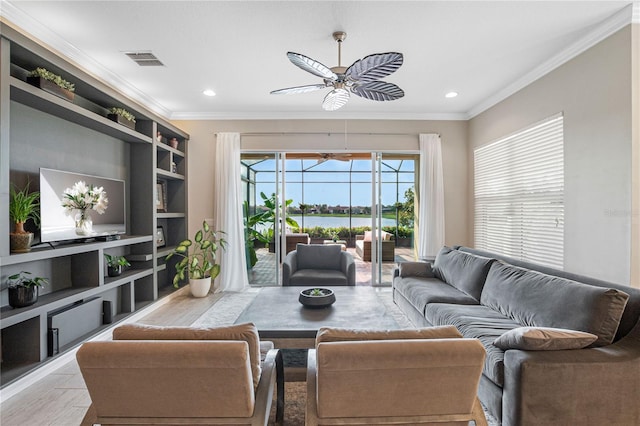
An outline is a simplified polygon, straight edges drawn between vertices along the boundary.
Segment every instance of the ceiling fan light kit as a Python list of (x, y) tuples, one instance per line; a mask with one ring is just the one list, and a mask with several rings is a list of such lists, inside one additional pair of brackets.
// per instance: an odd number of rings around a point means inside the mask
[(397, 85), (379, 80), (398, 70), (403, 62), (403, 54), (396, 52), (373, 54), (356, 61), (349, 68), (341, 66), (341, 44), (346, 38), (346, 32), (334, 32), (333, 37), (338, 44), (338, 66), (330, 68), (315, 60), (299, 53), (288, 52), (287, 56), (292, 63), (302, 69), (314, 75), (323, 79), (324, 83), (286, 88), (273, 91), (270, 94), (295, 94), (312, 92), (326, 88), (334, 89), (326, 95), (322, 104), (323, 110), (334, 111), (345, 105), (349, 99), (351, 93), (363, 98), (376, 101), (388, 101), (398, 99), (404, 96), (404, 91)]

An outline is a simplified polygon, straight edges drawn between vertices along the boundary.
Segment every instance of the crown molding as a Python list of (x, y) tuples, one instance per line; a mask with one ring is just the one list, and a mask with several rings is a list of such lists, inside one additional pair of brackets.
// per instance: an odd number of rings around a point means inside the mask
[(67, 41), (28, 15), (11, 3), (4, 0), (0, 0), (0, 16), (15, 26), (28, 37), (35, 40), (77, 65), (85, 71), (101, 80), (106, 84), (114, 88), (133, 100), (143, 105), (152, 111), (166, 119), (171, 115), (171, 111), (166, 108), (151, 97), (147, 95), (128, 82), (99, 63)]
[(175, 112), (171, 115), (170, 120), (333, 120), (337, 119), (358, 120), (396, 120), (437, 121), (463, 121), (468, 119), (467, 114), (453, 113), (379, 113), (372, 112), (368, 113), (330, 112), (321, 111), (317, 112), (247, 112), (222, 113), (212, 112)]
[(470, 119), (478, 115), (522, 89), (534, 82), (555, 69), (577, 56), (618, 31), (638, 18), (640, 6), (640, 2), (636, 1), (622, 9), (604, 21), (583, 37), (556, 55), (541, 64), (520, 78), (470, 109), (466, 115)]

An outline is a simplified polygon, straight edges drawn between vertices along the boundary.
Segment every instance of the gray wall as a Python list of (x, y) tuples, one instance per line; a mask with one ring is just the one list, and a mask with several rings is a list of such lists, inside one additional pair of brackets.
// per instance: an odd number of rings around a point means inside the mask
[[(631, 25), (621, 30), (515, 94), (469, 121), (470, 194), (473, 194), (473, 149), (511, 133), (559, 112), (564, 113), (565, 167), (565, 222), (564, 261), (566, 270), (627, 285), (630, 284), (632, 172), (632, 101), (631, 96), (632, 78), (637, 82), (638, 76), (632, 77), (632, 44)], [(473, 236), (473, 199), (471, 195), (469, 202), (470, 231)]]

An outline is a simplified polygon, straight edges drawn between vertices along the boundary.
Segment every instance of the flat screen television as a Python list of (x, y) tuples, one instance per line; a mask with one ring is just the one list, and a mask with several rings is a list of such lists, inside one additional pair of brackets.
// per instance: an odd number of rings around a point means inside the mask
[[(121, 180), (50, 169), (40, 168), (41, 242), (54, 242), (81, 239), (105, 237), (126, 233), (126, 212), (125, 181)], [(62, 205), (64, 199), (63, 195), (66, 189), (72, 187), (79, 181), (84, 181), (88, 185), (96, 187), (103, 187), (108, 199), (108, 206), (102, 215), (95, 211), (90, 212), (93, 222), (93, 233), (88, 236), (80, 236), (76, 234), (74, 214), (68, 214)]]

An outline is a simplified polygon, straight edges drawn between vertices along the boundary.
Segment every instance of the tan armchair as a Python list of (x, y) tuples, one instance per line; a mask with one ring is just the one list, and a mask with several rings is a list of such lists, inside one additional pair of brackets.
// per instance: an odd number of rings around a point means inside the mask
[(364, 425), (387, 424), (422, 424), (441, 423), (467, 425), (471, 419), (478, 425), (487, 425), (486, 418), (476, 394), (485, 356), (484, 347), (476, 339), (430, 339), (324, 342), (318, 344), (316, 350), (310, 350), (308, 357), (306, 425), (332, 425), (355, 424)]
[[(259, 343), (245, 332), (254, 325), (247, 324), (219, 329), (192, 329), (185, 327), (159, 327), (136, 325), (126, 325), (114, 330), (114, 337), (126, 340), (87, 342), (78, 350), (76, 357), (92, 401), (82, 425), (98, 423), (103, 425), (132, 424), (209, 424), (267, 425), (275, 387), (278, 386), (277, 423), (282, 424), (284, 400), (283, 395), (282, 357), (278, 349), (267, 350), (264, 360), (260, 363)], [(228, 340), (214, 340), (226, 334)], [(127, 340), (136, 336), (141, 340)]]

